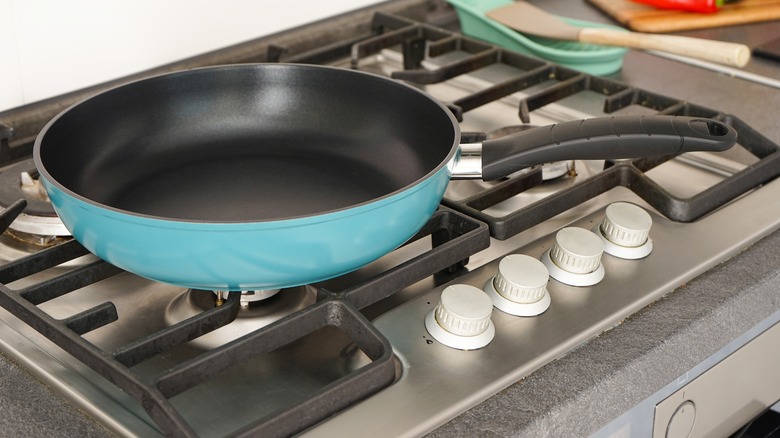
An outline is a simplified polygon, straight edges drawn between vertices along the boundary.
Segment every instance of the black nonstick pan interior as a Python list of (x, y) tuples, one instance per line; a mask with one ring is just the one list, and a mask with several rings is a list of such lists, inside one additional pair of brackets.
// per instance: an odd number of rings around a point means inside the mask
[(364, 75), (344, 75), (333, 69), (298, 66), (266, 67), (262, 68), (214, 68), (158, 77), (119, 88), (85, 102), (67, 112), (49, 130), (40, 155), (53, 178), (76, 195), (113, 208), (139, 214), (175, 219), (202, 221), (260, 221), (314, 215), (356, 206), (404, 189), (424, 180), (449, 159), (457, 146), (457, 127), (446, 112), (424, 95), (406, 87)]

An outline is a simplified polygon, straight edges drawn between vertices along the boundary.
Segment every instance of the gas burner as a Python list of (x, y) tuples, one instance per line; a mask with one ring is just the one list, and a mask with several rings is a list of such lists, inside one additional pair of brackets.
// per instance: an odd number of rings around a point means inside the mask
[(227, 293), (241, 293), (241, 307), (235, 320), (227, 325), (205, 335), (198, 337), (190, 343), (194, 346), (205, 349), (212, 349), (266, 326), (284, 317), (308, 306), (316, 301), (316, 288), (309, 286), (299, 286), (285, 289), (241, 292), (209, 291), (189, 289), (175, 297), (167, 307), (165, 311), (165, 320), (167, 325), (173, 325), (222, 304), (227, 298)]
[(42, 249), (58, 245), (70, 240), (70, 237), (31, 234), (19, 231), (10, 228), (0, 235), (0, 260), (9, 261), (34, 253)]
[[(241, 306), (245, 307), (252, 303), (265, 300), (270, 298), (278, 294), (282, 289), (271, 289), (269, 290), (264, 290), (246, 291), (240, 292), (241, 296), (240, 298)], [(218, 300), (221, 299), (227, 298), (227, 294), (231, 292), (221, 291), (215, 291)]]
[(0, 173), (0, 207), (7, 208), (20, 199), (24, 198), (27, 202), (27, 206), (24, 210), (8, 228), (15, 233), (14, 238), (33, 245), (42, 246), (50, 246), (59, 242), (58, 238), (70, 236), (70, 233), (65, 227), (55, 212), (38, 178), (38, 173), (32, 159), (28, 159), (9, 168)]

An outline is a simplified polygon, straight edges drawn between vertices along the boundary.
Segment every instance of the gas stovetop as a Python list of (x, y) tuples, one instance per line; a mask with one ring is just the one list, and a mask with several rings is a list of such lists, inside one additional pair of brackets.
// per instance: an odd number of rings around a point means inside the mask
[[(524, 127), (610, 114), (675, 114), (717, 118), (735, 126), (741, 143), (730, 152), (612, 162), (596, 161), (563, 162), (523, 172), (498, 182), (452, 181), (437, 215), (408, 245), (349, 275), (318, 284), (283, 290), (236, 294), (187, 290), (157, 283), (123, 272), (91, 256), (77, 243), (62, 237), (18, 239), (31, 234), (11, 229), (5, 236), (0, 284), (0, 347), (113, 431), (126, 435), (150, 436), (164, 434), (220, 436), (236, 433), (330, 435), (352, 429), (384, 436), (419, 435), (433, 429), (578, 346), (780, 227), (777, 146), (733, 115), (584, 74), (496, 48), (426, 24), (382, 13), (371, 16), (371, 33), (300, 54), (272, 44), (266, 54), (271, 61), (327, 63), (384, 74), (416, 84), (449, 105), (460, 120), (466, 143)], [(578, 275), (560, 271), (561, 259), (545, 266), (551, 278), (539, 296), (492, 310), (489, 321), (464, 341), (427, 324), (447, 293), (510, 295), (499, 283), (517, 280), (508, 265), (520, 259), (536, 267), (565, 249), (566, 233), (587, 233), (602, 249), (613, 250), (614, 244), (596, 237), (609, 209), (629, 205), (632, 217), (650, 218), (649, 240), (602, 256), (595, 269)], [(28, 160), (3, 172), (14, 182), (17, 174), (35, 175)], [(3, 220), (9, 222), (25, 205), (11, 199)], [(485, 303), (476, 298), (467, 305), (466, 314)], [(451, 314), (458, 313), (458, 304), (448, 306)]]

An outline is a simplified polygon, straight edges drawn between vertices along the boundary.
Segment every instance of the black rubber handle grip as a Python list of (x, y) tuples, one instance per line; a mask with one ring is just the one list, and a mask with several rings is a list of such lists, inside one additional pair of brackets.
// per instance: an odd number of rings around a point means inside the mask
[(711, 119), (679, 116), (638, 115), (603, 117), (567, 122), (536, 128), (482, 143), (482, 178), (487, 181), (501, 178), (524, 168), (543, 163), (576, 159), (623, 159), (676, 154), (693, 151), (723, 151), (732, 147), (737, 141), (737, 133), (734, 128), (722, 122)]

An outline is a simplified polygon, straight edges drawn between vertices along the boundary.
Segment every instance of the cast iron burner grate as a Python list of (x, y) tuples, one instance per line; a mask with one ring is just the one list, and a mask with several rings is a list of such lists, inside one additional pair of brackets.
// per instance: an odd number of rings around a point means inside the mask
[[(618, 186), (628, 188), (669, 219), (678, 222), (692, 222), (726, 204), (750, 190), (780, 175), (780, 147), (734, 116), (676, 99), (638, 89), (616, 81), (592, 76), (506, 50), (451, 32), (391, 15), (376, 13), (372, 25), (378, 35), (354, 44), (351, 50), (351, 66), (357, 69), (362, 59), (399, 45), (403, 56), (403, 69), (390, 73), (393, 78), (423, 85), (440, 83), (478, 70), (493, 64), (503, 64), (517, 68), (520, 74), (446, 104), (461, 122), (464, 113), (513, 94), (550, 81), (558, 81), (520, 100), (518, 107), (518, 117), (524, 123), (529, 123), (531, 111), (583, 92), (590, 92), (605, 96), (603, 112), (609, 114), (630, 106), (640, 106), (665, 115), (679, 115), (717, 119), (733, 126), (738, 132), (740, 145), (760, 160), (706, 190), (688, 198), (675, 196), (644, 174), (648, 171), (675, 157), (671, 156), (607, 163), (604, 171), (566, 190), (501, 216), (485, 213), (486, 209), (542, 183), (540, 171), (513, 178), (464, 199), (444, 199), (443, 204), (488, 223), (493, 237), (504, 240)], [(425, 57), (434, 58), (454, 51), (467, 52), (468, 56), (432, 69), (422, 67)], [(464, 143), (484, 140), (485, 134), (469, 133)], [(303, 54), (298, 59), (307, 60)]]
[[(235, 435), (286, 436), (300, 431), (391, 384), (396, 379), (396, 367), (391, 346), (381, 333), (360, 313), (361, 309), (438, 272), (448, 276), (462, 268), (469, 256), (487, 247), (489, 242), (487, 226), (443, 206), (410, 242), (431, 236), (432, 249), (346, 290), (336, 292), (321, 289), (314, 304), (269, 325), (219, 347), (206, 351), (149, 379), (136, 371), (133, 367), (232, 322), (238, 314), (241, 294), (231, 293), (224, 304), (111, 351), (104, 351), (81, 336), (108, 324), (121, 323), (115, 304), (106, 302), (61, 320), (55, 319), (36, 306), (122, 272), (119, 268), (100, 260), (89, 263), (51, 279), (16, 290), (7, 287), (10, 283), (85, 255), (89, 252), (74, 240), (33, 254), (0, 267), (0, 305), (137, 400), (165, 434), (173, 436), (197, 436), (196, 432), (169, 400), (173, 397), (246, 361), (289, 344), (328, 325), (340, 330), (372, 361), (311, 394), (299, 404), (265, 416), (235, 432)], [(27, 201), (21, 199), (0, 214), (0, 224), (7, 226), (23, 209)]]
[(490, 188), (463, 199), (443, 199), (443, 204), (488, 223), (493, 237), (504, 240), (617, 187), (624, 187), (629, 189), (670, 220), (678, 222), (692, 222), (726, 204), (752, 189), (780, 175), (780, 147), (735, 117), (713, 112), (686, 104), (686, 110), (680, 114), (718, 119), (734, 127), (739, 135), (739, 144), (760, 160), (688, 199), (674, 195), (647, 176), (647, 172), (673, 158), (674, 156), (655, 157), (615, 162), (607, 161), (603, 171), (565, 190), (560, 191), (502, 216), (495, 216), (483, 211), (542, 183), (541, 170), (508, 179)]

